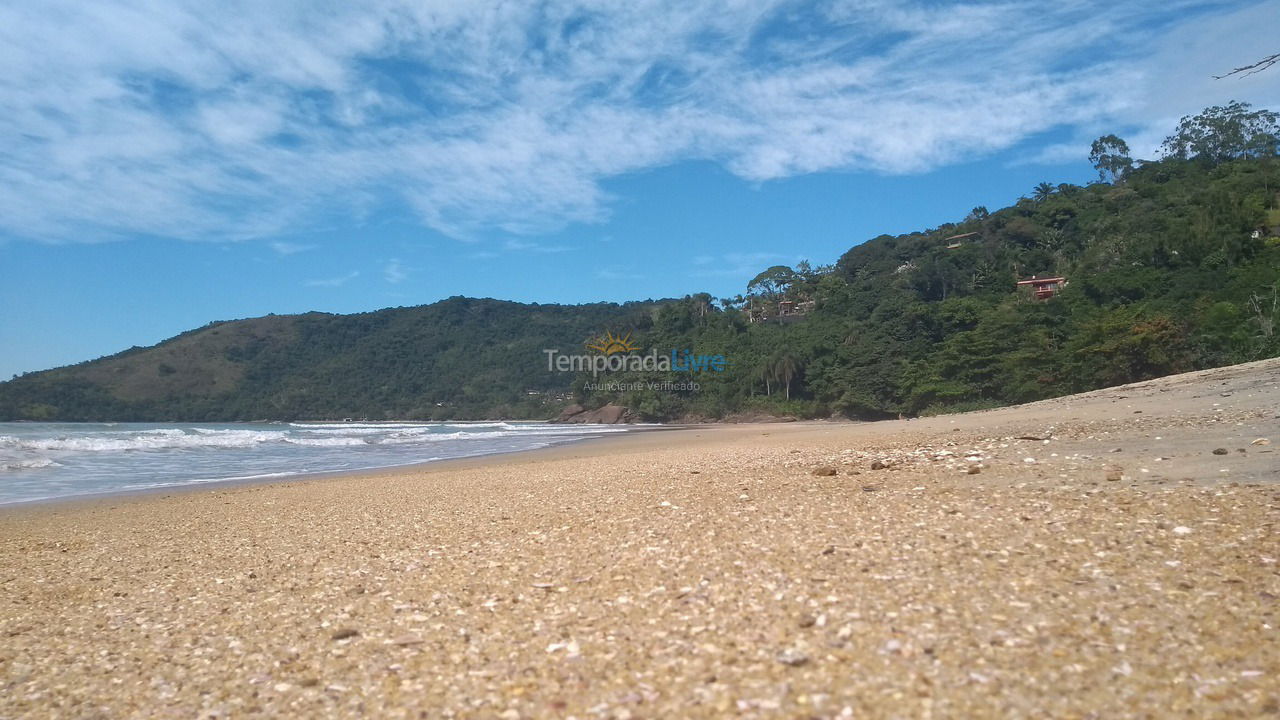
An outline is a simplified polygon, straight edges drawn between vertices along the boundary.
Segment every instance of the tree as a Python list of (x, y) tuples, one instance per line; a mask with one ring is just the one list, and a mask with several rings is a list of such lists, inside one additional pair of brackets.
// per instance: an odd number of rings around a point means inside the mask
[(966, 216), (965, 221), (980, 221), (985, 220), (991, 215), (985, 206), (977, 206), (970, 211), (970, 213)]
[(1254, 63), (1236, 68), (1220, 76), (1214, 76), (1215, 79), (1223, 79), (1235, 75), (1240, 74), (1244, 77), (1260, 72), (1267, 69), (1280, 62), (1280, 52), (1266, 57)]
[(736, 296), (720, 298), (718, 301), (724, 311), (730, 310), (741, 309), (747, 300), (741, 295), (736, 295)]
[(757, 374), (760, 379), (764, 381), (766, 388), (766, 396), (771, 396), (772, 389), (771, 384), (775, 374), (774, 367), (771, 360), (766, 359), (759, 369)]
[(1225, 106), (1213, 106), (1196, 115), (1183, 117), (1174, 133), (1163, 142), (1162, 149), (1167, 157), (1186, 159), (1196, 158), (1215, 164), (1243, 157), (1263, 157), (1276, 155), (1280, 150), (1280, 114), (1268, 110), (1249, 111), (1251, 104), (1234, 101)]
[(1042, 202), (1055, 192), (1055, 187), (1051, 184), (1047, 182), (1040, 182), (1034, 189), (1034, 199), (1039, 202)]
[(783, 352), (772, 357), (768, 363), (768, 375), (785, 385), (785, 398), (790, 401), (790, 391), (792, 382), (799, 372), (800, 368), (800, 361), (790, 352)]
[(1127, 173), (1132, 169), (1133, 161), (1130, 155), (1130, 149), (1124, 140), (1113, 134), (1108, 134), (1097, 139), (1092, 143), (1089, 158), (1094, 167), (1099, 173), (1100, 181), (1113, 183), (1122, 180)]
[(692, 307), (692, 309), (699, 319), (705, 322), (707, 315), (713, 311), (715, 299), (709, 293), (697, 293), (688, 297)]
[(1024, 248), (1034, 247), (1041, 230), (1032, 220), (1022, 217), (1016, 217), (1008, 222), (1000, 233), (1009, 240)]
[(786, 292), (797, 279), (796, 273), (789, 267), (780, 265), (771, 267), (762, 272), (749, 282), (747, 288), (749, 293), (762, 295), (769, 301), (775, 300)]
[(1264, 294), (1251, 293), (1248, 302), (1249, 311), (1254, 315), (1251, 319), (1257, 323), (1261, 337), (1268, 340), (1275, 335), (1277, 321), (1280, 317), (1280, 281), (1271, 286), (1272, 296), (1268, 301)]

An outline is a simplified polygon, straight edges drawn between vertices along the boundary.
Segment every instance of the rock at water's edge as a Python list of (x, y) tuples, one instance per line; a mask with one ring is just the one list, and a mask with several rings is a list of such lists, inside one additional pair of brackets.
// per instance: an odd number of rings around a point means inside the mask
[[(626, 407), (609, 404), (595, 410), (586, 410), (580, 406), (572, 405), (565, 409), (558, 418), (558, 422), (592, 424), (615, 424), (631, 422), (633, 418)], [(579, 411), (573, 413), (569, 412), (575, 408)]]

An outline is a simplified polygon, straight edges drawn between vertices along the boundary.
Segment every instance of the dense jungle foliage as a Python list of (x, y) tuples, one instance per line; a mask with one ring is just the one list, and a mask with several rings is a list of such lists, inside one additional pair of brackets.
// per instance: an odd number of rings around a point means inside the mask
[[(704, 294), (659, 307), (637, 336), (643, 348), (693, 348), (700, 354), (724, 354), (733, 365), (724, 373), (697, 373), (697, 392), (586, 392), (577, 384), (583, 404), (620, 403), (652, 420), (693, 414), (715, 418), (746, 409), (805, 417), (835, 414), (867, 418), (947, 412), (1024, 402), (1191, 370), (1280, 355), (1280, 163), (1276, 114), (1235, 103), (1184, 119), (1165, 145), (1165, 158), (1154, 163), (1133, 161), (1123, 140), (1111, 135), (1094, 142), (1092, 157), (1101, 181), (1088, 186), (1039, 184), (1031, 196), (992, 214), (978, 207), (961, 222), (899, 237), (881, 236), (852, 248), (830, 267), (769, 268), (751, 282), (747, 295), (718, 303)], [(1050, 299), (1039, 300), (1015, 282), (1034, 277), (1065, 277), (1068, 283)], [(689, 375), (632, 374), (610, 380), (674, 380)], [(781, 315), (779, 302), (792, 302), (793, 315)]]

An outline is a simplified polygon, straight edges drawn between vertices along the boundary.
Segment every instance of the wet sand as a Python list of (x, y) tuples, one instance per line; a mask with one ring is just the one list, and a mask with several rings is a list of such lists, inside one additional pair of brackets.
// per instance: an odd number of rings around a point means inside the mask
[(1252, 717), (1280, 712), (1280, 612), (1280, 360), (1271, 360), (1000, 410), (911, 421), (718, 426), (614, 437), (540, 451), (369, 475), (0, 509), (0, 717), (241, 717), (245, 716), (496, 717)]

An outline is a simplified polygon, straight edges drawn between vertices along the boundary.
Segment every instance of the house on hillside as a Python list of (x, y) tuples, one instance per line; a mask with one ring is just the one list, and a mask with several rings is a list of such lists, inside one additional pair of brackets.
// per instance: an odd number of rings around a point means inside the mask
[(747, 313), (748, 321), (754, 323), (776, 319), (780, 322), (795, 322), (812, 311), (816, 304), (813, 300), (796, 301), (792, 300), (783, 300), (778, 302), (774, 308), (766, 305), (756, 306), (749, 308)]
[(951, 236), (944, 238), (943, 242), (948, 243), (945, 248), (949, 250), (961, 248), (964, 240), (977, 236), (978, 232), (970, 232)]
[(815, 306), (815, 301), (811, 300), (797, 301), (792, 301), (788, 300), (779, 302), (777, 314), (779, 321), (784, 322), (793, 322), (800, 319), (809, 313)]
[(1067, 284), (1067, 279), (1063, 277), (1053, 277), (1039, 278), (1034, 275), (1031, 279), (1018, 281), (1016, 286), (1029, 288), (1037, 300), (1043, 300), (1051, 298)]

